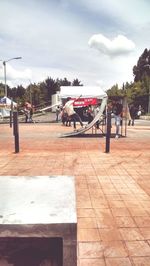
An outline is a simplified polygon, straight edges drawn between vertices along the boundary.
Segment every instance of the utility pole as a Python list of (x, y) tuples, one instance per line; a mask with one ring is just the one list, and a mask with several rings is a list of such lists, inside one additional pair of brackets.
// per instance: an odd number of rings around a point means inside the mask
[(12, 60), (20, 59), (23, 57), (13, 57), (15, 58), (11, 58), (6, 61), (3, 61), (4, 71), (4, 76), (5, 90), (5, 95), (7, 98), (7, 85), (6, 72), (6, 63)]
[(149, 92), (148, 99), (148, 114), (150, 114), (150, 78), (148, 81), (148, 86), (149, 90), (148, 94)]

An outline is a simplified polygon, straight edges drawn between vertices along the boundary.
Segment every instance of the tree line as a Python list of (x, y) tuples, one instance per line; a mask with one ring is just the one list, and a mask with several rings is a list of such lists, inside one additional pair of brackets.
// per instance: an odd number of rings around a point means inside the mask
[(136, 65), (133, 67), (133, 71), (134, 81), (129, 83), (127, 82), (123, 84), (121, 88), (118, 87), (118, 84), (115, 85), (107, 91), (108, 96), (126, 96), (129, 104), (132, 103), (137, 107), (141, 104), (144, 113), (148, 113), (148, 107), (150, 103), (150, 50), (146, 49), (145, 49), (141, 56), (139, 58)]
[[(133, 66), (133, 70), (134, 82), (127, 82), (123, 83), (121, 88), (119, 88), (118, 84), (113, 85), (107, 92), (108, 96), (113, 97), (122, 96), (122, 97), (126, 96), (129, 104), (132, 103), (138, 107), (140, 104), (145, 113), (148, 113), (148, 108), (150, 96), (150, 51), (146, 48), (137, 61), (137, 65)], [(7, 84), (8, 97), (12, 99), (22, 106), (27, 102), (31, 103), (35, 106), (41, 106), (47, 103), (51, 103), (51, 95), (59, 91), (61, 86), (83, 86), (80, 81), (76, 78), (71, 83), (67, 78), (61, 79), (54, 79), (48, 76), (47, 79), (41, 82), (37, 83), (31, 83), (25, 88), (21, 85), (11, 88)], [(4, 84), (0, 83), (0, 97), (4, 96)]]
[[(28, 102), (35, 106), (41, 106), (46, 104), (46, 103), (50, 104), (51, 102), (51, 96), (59, 91), (61, 86), (83, 86), (80, 81), (76, 78), (72, 82), (67, 79), (67, 78), (62, 79), (56, 78), (58, 79), (54, 79), (50, 77), (47, 77), (47, 79), (43, 81), (36, 84), (37, 83), (30, 83), (26, 88), (21, 85), (11, 88), (7, 85), (7, 92), (8, 98), (12, 99), (20, 105), (18, 106), (24, 106), (26, 101), (27, 102)], [(0, 97), (4, 96), (5, 87), (3, 83), (0, 83)]]

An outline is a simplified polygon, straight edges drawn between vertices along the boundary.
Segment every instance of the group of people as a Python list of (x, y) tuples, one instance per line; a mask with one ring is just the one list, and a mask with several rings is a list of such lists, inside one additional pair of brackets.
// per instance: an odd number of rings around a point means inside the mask
[[(78, 100), (81, 96), (80, 97), (74, 100), (71, 99), (71, 97), (68, 97), (66, 102), (64, 106), (62, 108), (59, 106), (56, 107), (56, 121), (58, 122), (61, 117), (62, 123), (63, 125), (67, 126), (71, 126), (71, 122), (73, 122), (73, 126), (75, 131), (76, 129), (76, 122), (79, 122), (82, 128), (84, 126), (83, 123), (83, 122), (80, 116), (74, 109), (74, 102)], [(89, 107), (88, 105), (83, 115), (85, 115), (86, 116), (88, 120), (88, 124), (90, 124), (99, 111), (100, 109), (100, 105), (98, 104), (94, 109), (93, 106), (89, 105)], [(99, 129), (99, 125), (100, 123), (98, 120), (95, 125), (96, 128)]]
[[(118, 101), (112, 101), (111, 110), (115, 119), (116, 132), (116, 136), (114, 137), (119, 138), (119, 135), (120, 127), (122, 123), (123, 109), (123, 105)], [(128, 107), (127, 113), (128, 125), (129, 126), (134, 126), (135, 119), (138, 118), (139, 118), (142, 113), (142, 108), (140, 105), (139, 108), (135, 107), (134, 104), (130, 104)]]
[[(71, 126), (71, 121), (73, 122), (73, 126), (76, 131), (76, 124), (77, 120), (80, 124), (82, 128), (83, 127), (83, 123), (78, 113), (75, 112), (73, 104), (78, 99), (72, 100), (69, 96), (64, 106), (63, 107), (57, 106), (56, 111), (56, 120), (58, 123), (59, 117), (59, 115), (61, 115), (62, 123), (67, 126)], [(115, 137), (119, 138), (120, 131), (120, 127), (122, 123), (123, 110), (123, 106), (121, 102), (116, 100), (117, 101), (113, 101), (108, 104), (108, 109), (112, 114), (115, 120), (115, 124), (116, 128)], [(132, 125), (133, 126), (134, 126), (134, 122), (136, 117), (141, 115), (142, 110), (140, 105), (138, 109), (132, 104), (128, 106), (128, 115), (127, 113), (128, 119), (128, 126)], [(88, 123), (91, 123), (94, 118), (99, 111), (99, 109), (100, 105), (95, 108), (92, 107), (94, 106), (89, 105), (86, 110), (85, 112), (87, 117), (88, 117)], [(97, 121), (95, 125), (97, 129), (98, 127), (99, 129), (99, 121)]]
[(71, 121), (73, 121), (73, 126), (75, 131), (76, 129), (76, 123), (78, 120), (81, 126), (82, 127), (83, 127), (83, 123), (78, 113), (75, 112), (73, 104), (74, 104), (74, 102), (78, 99), (72, 100), (71, 97), (67, 97), (67, 100), (65, 104), (61, 109), (60, 106), (57, 106), (56, 109), (56, 120), (58, 123), (60, 113), (61, 115), (62, 123), (66, 125), (67, 127), (67, 125), (71, 126)]

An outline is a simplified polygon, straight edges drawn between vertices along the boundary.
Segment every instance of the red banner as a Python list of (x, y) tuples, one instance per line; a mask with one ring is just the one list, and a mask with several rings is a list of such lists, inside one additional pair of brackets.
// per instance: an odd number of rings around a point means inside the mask
[[(80, 98), (74, 102), (74, 107), (85, 107), (91, 105), (97, 105), (98, 103), (97, 98)], [(72, 98), (72, 100), (76, 100), (74, 99)]]

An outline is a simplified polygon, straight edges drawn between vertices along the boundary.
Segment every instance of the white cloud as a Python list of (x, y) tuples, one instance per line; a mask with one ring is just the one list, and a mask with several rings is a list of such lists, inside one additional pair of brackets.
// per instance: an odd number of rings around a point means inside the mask
[[(11, 86), (15, 86), (17, 84), (24, 84), (29, 83), (29, 80), (32, 79), (32, 72), (30, 68), (27, 68), (21, 71), (14, 68), (8, 63), (7, 62), (6, 73), (6, 80), (8, 85)], [(1, 65), (0, 72), (0, 81), (4, 83), (4, 79), (3, 68)]]
[[(33, 82), (38, 82), (42, 81), (48, 77), (57, 78), (67, 78), (71, 81), (76, 77), (85, 85), (96, 85), (97, 81), (101, 83), (101, 86), (108, 87), (114, 84), (132, 80), (132, 68), (145, 48), (149, 46), (150, 41), (149, 28), (150, 17), (148, 13), (150, 4), (148, 0), (126, 0), (123, 5), (121, 0), (82, 0), (78, 1), (74, 0), (67, 0), (43, 1), (37, 0), (23, 1), (15, 0), (14, 1), (6, 0), (0, 2), (0, 43), (1, 55), (0, 59), (4, 60), (16, 56), (23, 56), (20, 62), (14, 62), (15, 69), (11, 69), (7, 68), (7, 81), (17, 85), (17, 82), (22, 85), (29, 84), (29, 79)], [(0, 78), (4, 83), (3, 67), (0, 70)], [(101, 52), (97, 55), (94, 49), (90, 49), (88, 42), (90, 37), (89, 43), (91, 47), (96, 49)], [(100, 38), (96, 35), (92, 35), (96, 32), (101, 32)], [(132, 51), (134, 52), (129, 56), (122, 56), (127, 54)], [(115, 35), (115, 39), (110, 39)], [(136, 49), (134, 50), (135, 44), (136, 42)], [(7, 19), (7, 23), (3, 23)]]
[(111, 56), (117, 56), (127, 54), (133, 51), (135, 47), (135, 46), (134, 42), (128, 39), (124, 36), (123, 35), (119, 35), (112, 40), (109, 39), (104, 36), (105, 35), (99, 34), (94, 34), (90, 39), (88, 43), (90, 47), (94, 48), (98, 50), (102, 53)]
[(33, 78), (32, 77), (32, 71), (28, 68), (22, 71), (19, 71), (15, 69), (11, 66), (7, 64), (7, 78), (11, 80), (20, 79), (24, 80), (29, 79)]

